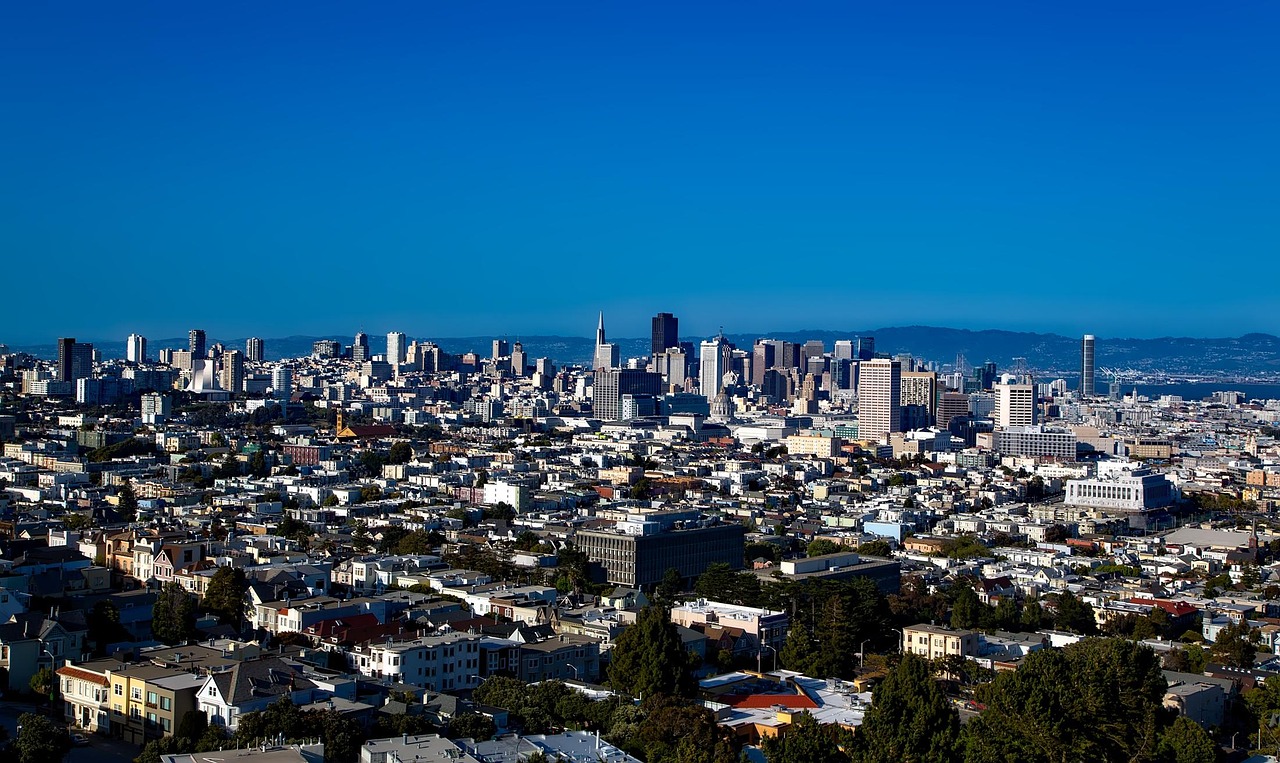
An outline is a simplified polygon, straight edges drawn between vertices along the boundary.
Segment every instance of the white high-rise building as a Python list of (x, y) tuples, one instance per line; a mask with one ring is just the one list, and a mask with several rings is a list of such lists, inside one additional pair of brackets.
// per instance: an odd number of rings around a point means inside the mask
[(992, 385), (995, 401), (993, 412), (993, 418), (995, 425), (1003, 428), (1031, 426), (1037, 423), (1036, 392), (1034, 381), (1029, 375), (1020, 377), (1004, 373), (996, 384)]
[(141, 364), (146, 362), (146, 338), (140, 335), (134, 334), (130, 334), (126, 341), (126, 360), (131, 363)]
[(701, 342), (699, 356), (700, 365), (699, 372), (699, 392), (709, 400), (713, 400), (724, 388), (724, 376), (727, 371), (728, 342), (719, 334), (716, 338)]
[(599, 316), (593, 360), (593, 370), (615, 368), (619, 367), (620, 357), (620, 352), (617, 344), (606, 343), (603, 315), (602, 311)]
[(245, 358), (250, 362), (262, 362), (264, 358), (265, 343), (264, 340), (258, 337), (251, 337), (246, 342)]
[(293, 387), (291, 370), (289, 368), (280, 366), (273, 369), (271, 375), (272, 398), (286, 401), (291, 398)]
[(880, 440), (887, 437), (890, 433), (902, 431), (901, 422), (901, 366), (898, 361), (886, 359), (871, 359), (860, 362), (858, 382), (859, 420), (859, 440)]
[(394, 366), (406, 362), (406, 355), (407, 347), (405, 334), (401, 332), (389, 332), (387, 335), (387, 348), (386, 361)]

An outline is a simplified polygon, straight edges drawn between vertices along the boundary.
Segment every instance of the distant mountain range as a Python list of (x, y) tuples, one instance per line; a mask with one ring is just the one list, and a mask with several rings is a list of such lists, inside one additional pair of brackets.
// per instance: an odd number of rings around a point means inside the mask
[[(748, 350), (759, 337), (797, 342), (821, 340), (829, 352), (836, 340), (874, 335), (878, 352), (895, 354), (904, 352), (923, 359), (951, 364), (961, 353), (972, 366), (992, 359), (1001, 369), (1011, 367), (1017, 358), (1025, 358), (1028, 368), (1069, 374), (1079, 371), (1080, 338), (1059, 335), (993, 330), (977, 331), (937, 327), (909, 326), (857, 331), (813, 330), (725, 335), (736, 346)], [(1096, 348), (1096, 366), (1152, 373), (1274, 377), (1280, 374), (1280, 337), (1256, 333), (1232, 338), (1174, 338), (1139, 339), (1098, 337)], [(587, 337), (519, 336), (529, 358), (549, 357), (559, 364), (585, 364), (591, 361), (593, 340)], [(352, 336), (294, 336), (264, 340), (267, 359), (309, 355), (316, 340), (329, 339), (349, 345)], [(420, 337), (455, 355), (473, 351), (487, 357), (491, 351), (492, 336), (449, 338)], [(643, 356), (649, 352), (649, 338), (614, 339), (623, 358)], [(149, 356), (164, 348), (183, 349), (188, 345), (186, 337), (148, 341)], [(56, 357), (56, 344), (14, 346), (10, 349), (46, 358)], [(124, 341), (94, 341), (105, 358), (124, 357)], [(228, 347), (244, 350), (245, 338), (227, 339), (209, 338), (209, 345), (219, 341)], [(371, 352), (378, 354), (385, 351), (385, 335), (370, 335)]]

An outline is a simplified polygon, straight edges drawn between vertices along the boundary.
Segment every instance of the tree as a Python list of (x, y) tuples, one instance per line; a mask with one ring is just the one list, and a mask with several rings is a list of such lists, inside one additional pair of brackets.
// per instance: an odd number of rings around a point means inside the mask
[(971, 586), (966, 585), (958, 588), (952, 607), (950, 622), (953, 628), (970, 629), (978, 627), (982, 620), (984, 606)]
[(17, 720), (18, 733), (10, 747), (10, 751), (17, 756), (17, 763), (47, 763), (60, 760), (69, 752), (71, 746), (69, 734), (55, 725), (46, 717), (32, 713), (23, 713)]
[(461, 713), (450, 720), (448, 730), (448, 736), (455, 739), (468, 738), (478, 741), (484, 741), (490, 739), (496, 732), (496, 727), (492, 719), (486, 716), (475, 713)]
[(260, 479), (269, 476), (270, 472), (266, 462), (265, 455), (262, 449), (258, 449), (251, 455), (249, 463), (249, 471), (252, 476)]
[(793, 622), (788, 633), (784, 646), (779, 652), (778, 657), (783, 667), (808, 675), (815, 675), (814, 664), (816, 653), (816, 648), (808, 629), (801, 623)]
[(683, 578), (675, 567), (669, 567), (664, 573), (662, 580), (655, 586), (654, 599), (660, 606), (669, 607), (675, 604), (684, 588)]
[(1170, 763), (1215, 763), (1218, 759), (1218, 747), (1205, 731), (1197, 724), (1185, 716), (1178, 715), (1159, 737), (1157, 752), (1159, 761)]
[(99, 656), (105, 654), (105, 649), (108, 644), (128, 640), (128, 633), (120, 624), (120, 616), (118, 608), (110, 599), (102, 599), (94, 604), (86, 618), (88, 630), (88, 638), (93, 644), (95, 654)]
[(146, 743), (138, 756), (134, 759), (134, 763), (162, 763), (165, 756), (186, 754), (192, 752), (193, 742), (188, 737), (173, 736), (154, 739)]
[(843, 549), (842, 545), (825, 538), (817, 538), (809, 543), (806, 548), (806, 554), (809, 558), (828, 554), (837, 553)]
[(117, 495), (118, 501), (117, 508), (122, 518), (127, 522), (131, 522), (135, 520), (137, 516), (138, 506), (138, 499), (130, 481), (126, 479), (119, 491)]
[(619, 637), (613, 651), (612, 665), (609, 670), (609, 682), (612, 688), (631, 696), (648, 697), (656, 694), (687, 696), (692, 694), (694, 686), (687, 668), (687, 657), (680, 637), (665, 608), (651, 605), (642, 610), (634, 623), (626, 628)]
[(192, 740), (199, 740), (208, 728), (207, 715), (203, 712), (195, 710), (190, 710), (184, 713), (175, 732), (176, 737)]
[(1092, 635), (1097, 633), (1097, 623), (1092, 607), (1081, 600), (1069, 591), (1064, 591), (1058, 594), (1057, 608), (1054, 621), (1057, 628), (1084, 635)]
[(765, 738), (761, 746), (768, 763), (848, 763), (850, 756), (839, 749), (840, 735), (837, 727), (819, 724), (807, 710), (793, 717), (790, 727), (782, 734)]
[(1166, 684), (1156, 653), (1148, 647), (1122, 638), (1088, 638), (1059, 650), (1040, 650), (1027, 656), (1017, 671), (999, 673), (993, 681), (978, 688), (977, 698), (988, 707), (964, 727), (965, 760), (969, 763), (991, 763), (1017, 760), (1041, 763), (1056, 761), (1111, 761), (1150, 760), (1155, 752)]
[(856, 551), (861, 555), (880, 557), (890, 557), (892, 554), (892, 550), (887, 540), (878, 539), (859, 545)]
[(1210, 649), (1210, 654), (1214, 660), (1226, 666), (1244, 669), (1253, 667), (1260, 638), (1259, 633), (1245, 622), (1236, 623), (1232, 622), (1220, 630)]
[(92, 520), (88, 517), (84, 515), (75, 513), (68, 513), (62, 517), (63, 526), (66, 530), (73, 531), (77, 531), (85, 529), (92, 525)]
[(812, 665), (816, 677), (849, 677), (856, 666), (856, 657), (858, 642), (855, 638), (852, 623), (853, 618), (848, 611), (844, 597), (839, 594), (832, 594), (823, 604), (820, 617), (814, 631), (818, 646), (817, 653)]
[(230, 625), (238, 632), (242, 629), (246, 606), (245, 596), (248, 590), (248, 582), (243, 569), (229, 566), (224, 566), (215, 571), (208, 584), (203, 602), (206, 610), (217, 616), (222, 623)]
[(407, 463), (412, 460), (414, 454), (412, 446), (407, 441), (398, 441), (392, 445), (390, 449), (388, 462), (392, 464), (402, 464)]
[(863, 763), (945, 763), (959, 760), (959, 718), (932, 677), (928, 662), (909, 652), (875, 689), (872, 704), (855, 739), (856, 749)]
[(177, 645), (195, 637), (195, 607), (194, 602), (177, 582), (169, 582), (163, 587), (157, 597), (153, 607), (152, 632), (157, 639), (169, 645)]
[(52, 701), (50, 694), (55, 685), (55, 677), (53, 671), (47, 667), (40, 667), (30, 678), (28, 684), (32, 692), (44, 698), (48, 698)]

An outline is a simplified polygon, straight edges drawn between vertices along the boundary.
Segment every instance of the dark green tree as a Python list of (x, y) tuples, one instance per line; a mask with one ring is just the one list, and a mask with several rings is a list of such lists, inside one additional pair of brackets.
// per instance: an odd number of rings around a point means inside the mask
[(1088, 638), (1060, 650), (1044, 649), (1027, 656), (1017, 671), (1001, 673), (990, 683), (979, 687), (978, 698), (987, 704), (985, 711), (963, 727), (966, 763), (1005, 763), (1015, 761), (1054, 763), (1061, 761), (1148, 761), (1155, 755), (1166, 685), (1157, 655), (1149, 647), (1121, 638)]
[(1220, 630), (1210, 649), (1210, 656), (1214, 661), (1230, 667), (1245, 669), (1253, 667), (1261, 634), (1244, 622), (1237, 623), (1232, 622)]
[(1157, 750), (1157, 760), (1161, 763), (1216, 763), (1219, 757), (1218, 748), (1209, 735), (1197, 724), (1185, 716), (1178, 715), (1173, 721), (1160, 735)]
[(806, 626), (801, 623), (792, 623), (783, 647), (779, 652), (779, 657), (781, 665), (788, 670), (793, 670), (808, 675), (817, 675), (814, 665), (816, 656), (816, 647)]
[(249, 469), (250, 475), (256, 478), (262, 478), (269, 476), (270, 472), (266, 460), (265, 455), (262, 449), (258, 449), (251, 455), (249, 463)]
[(680, 595), (684, 588), (684, 581), (677, 568), (671, 567), (666, 570), (662, 579), (655, 587), (654, 596), (655, 603), (665, 607), (670, 607), (677, 603)]
[(959, 760), (960, 719), (932, 677), (928, 662), (909, 652), (874, 690), (872, 705), (855, 737), (856, 758), (864, 763), (948, 763)]
[(201, 738), (208, 727), (207, 716), (203, 711), (191, 710), (184, 713), (175, 732), (175, 737), (197, 740)]
[(854, 634), (854, 627), (843, 596), (836, 594), (828, 597), (823, 604), (820, 617), (815, 627), (814, 633), (817, 644), (817, 653), (812, 664), (816, 677), (850, 677), (857, 665), (856, 656), (858, 648), (858, 642)]
[(104, 655), (107, 645), (129, 639), (128, 631), (120, 624), (120, 616), (118, 608), (110, 599), (102, 599), (94, 604), (86, 618), (88, 630), (88, 638), (93, 644), (94, 653), (99, 656)]
[(950, 621), (951, 627), (963, 629), (972, 629), (978, 627), (983, 619), (985, 605), (979, 600), (975, 591), (969, 586), (963, 586), (958, 589), (953, 602)]
[(1056, 628), (1084, 635), (1092, 635), (1098, 632), (1097, 624), (1093, 608), (1070, 592), (1064, 590), (1057, 595), (1057, 604), (1054, 622)]
[(842, 545), (825, 538), (816, 538), (807, 545), (805, 550), (808, 557), (813, 557), (840, 552), (845, 548)]
[(169, 645), (180, 644), (195, 637), (195, 603), (177, 582), (170, 582), (165, 585), (157, 595), (153, 608), (153, 615), (151, 625), (153, 635), (159, 640)]
[(635, 623), (627, 627), (619, 637), (613, 651), (613, 657), (609, 672), (609, 683), (613, 689), (635, 697), (648, 697), (658, 694), (678, 696), (691, 696), (694, 686), (687, 665), (687, 656), (675, 626), (670, 620), (666, 608), (650, 605), (640, 612)]
[[(224, 566), (215, 571), (208, 584), (203, 602), (205, 609), (218, 617), (222, 623), (230, 625), (238, 632), (242, 628), (247, 604), (246, 597), (248, 582), (243, 569), (229, 566)], [(190, 738), (198, 738), (198, 733)]]
[(402, 464), (410, 462), (414, 455), (412, 446), (407, 441), (398, 441), (391, 446), (389, 453), (389, 463), (394, 464)]
[(478, 741), (484, 741), (490, 739), (496, 732), (496, 727), (492, 719), (486, 716), (475, 713), (462, 713), (450, 720), (448, 730), (448, 736), (453, 739), (468, 738)]
[(842, 738), (838, 727), (820, 724), (807, 711), (793, 717), (791, 724), (783, 734), (763, 739), (762, 748), (768, 763), (849, 763), (851, 759), (849, 754), (841, 749), (841, 741), (848, 745), (848, 740)]
[(117, 508), (122, 518), (127, 522), (132, 522), (136, 520), (138, 508), (138, 499), (130, 481), (126, 479), (124, 483), (121, 487), (117, 495), (118, 499)]
[(885, 540), (877, 539), (860, 545), (857, 549), (857, 552), (862, 555), (881, 557), (889, 557), (893, 554), (889, 543)]
[(144, 745), (139, 755), (134, 758), (134, 763), (162, 763), (164, 756), (187, 754), (193, 752), (193, 743), (188, 737), (173, 736), (150, 740)]
[(71, 750), (70, 737), (64, 730), (56, 726), (46, 717), (32, 713), (23, 713), (17, 720), (18, 733), (9, 747), (10, 754), (15, 755), (17, 763), (52, 763), (60, 760)]

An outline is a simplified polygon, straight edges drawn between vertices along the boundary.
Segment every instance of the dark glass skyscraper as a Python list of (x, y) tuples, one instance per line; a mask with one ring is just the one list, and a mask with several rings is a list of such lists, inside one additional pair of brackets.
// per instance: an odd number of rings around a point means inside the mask
[(651, 354), (655, 356), (662, 354), (669, 348), (678, 346), (678, 320), (672, 313), (658, 313), (652, 320), (652, 331)]
[(207, 356), (206, 339), (206, 334), (204, 330), (198, 329), (193, 329), (189, 331), (189, 350), (193, 359), (203, 359)]
[(1090, 334), (1083, 337), (1081, 348), (1081, 376), (1079, 389), (1081, 397), (1093, 397), (1095, 393), (1095, 336)]

